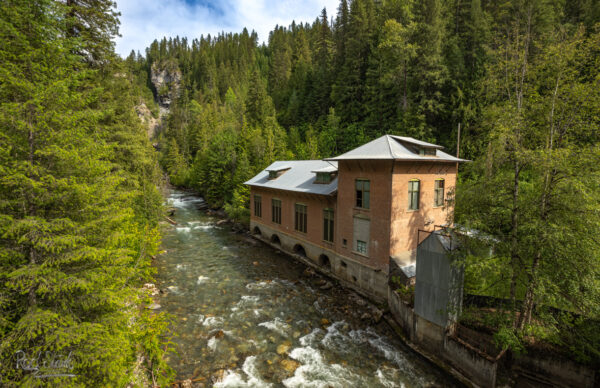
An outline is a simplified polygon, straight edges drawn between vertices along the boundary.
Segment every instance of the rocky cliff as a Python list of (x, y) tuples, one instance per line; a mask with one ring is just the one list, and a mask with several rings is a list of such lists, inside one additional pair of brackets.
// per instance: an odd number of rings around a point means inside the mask
[(154, 87), (158, 104), (163, 109), (168, 110), (171, 104), (180, 94), (180, 88), (182, 77), (181, 72), (176, 62), (171, 60), (166, 61), (156, 62), (151, 65), (151, 81)]

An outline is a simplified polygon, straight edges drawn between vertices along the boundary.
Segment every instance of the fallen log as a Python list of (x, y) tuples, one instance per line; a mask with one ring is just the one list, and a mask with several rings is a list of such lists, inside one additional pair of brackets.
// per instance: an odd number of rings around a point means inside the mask
[(165, 216), (166, 220), (173, 225), (177, 225), (177, 222), (173, 220), (167, 216)]

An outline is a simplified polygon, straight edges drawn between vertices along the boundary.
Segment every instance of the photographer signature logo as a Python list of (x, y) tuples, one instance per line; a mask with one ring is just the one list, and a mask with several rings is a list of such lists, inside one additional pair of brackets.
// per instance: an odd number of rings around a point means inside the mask
[(75, 374), (70, 373), (74, 368), (72, 356), (71, 352), (66, 356), (47, 351), (45, 352), (40, 352), (30, 357), (24, 351), (20, 350), (15, 353), (16, 365), (16, 369), (21, 369), (26, 372), (32, 372), (32, 375), (36, 378), (63, 377), (75, 377)]

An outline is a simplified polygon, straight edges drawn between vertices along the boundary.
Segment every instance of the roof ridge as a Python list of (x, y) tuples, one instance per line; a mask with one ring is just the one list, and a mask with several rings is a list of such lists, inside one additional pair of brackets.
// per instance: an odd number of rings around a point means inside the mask
[(396, 157), (393, 151), (392, 152), (392, 147), (390, 141), (391, 136), (387, 134), (385, 135), (386, 137), (390, 154), (392, 157), (393, 158), (395, 159)]

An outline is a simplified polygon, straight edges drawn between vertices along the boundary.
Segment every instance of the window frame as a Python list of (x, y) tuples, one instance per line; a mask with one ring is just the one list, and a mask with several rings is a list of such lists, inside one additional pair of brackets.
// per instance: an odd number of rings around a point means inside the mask
[[(355, 207), (358, 208), (368, 210), (370, 209), (370, 179), (358, 178), (355, 181)], [(367, 187), (365, 189), (365, 182)], [(360, 183), (360, 188), (358, 187)]]
[[(420, 191), (421, 182), (420, 180), (415, 178), (416, 179), (411, 179), (408, 183), (408, 210), (411, 211), (416, 211), (420, 209)], [(413, 201), (415, 193), (416, 193), (416, 208), (414, 205)], [(414, 190), (413, 184), (416, 183), (417, 185), (417, 190)]]
[[(445, 179), (443, 178), (439, 178), (435, 180), (434, 185), (434, 207), (440, 207), (444, 206), (445, 196)], [(441, 187), (439, 187), (440, 182), (441, 183)]]
[(262, 196), (258, 194), (254, 194), (254, 216), (257, 217), (262, 218)]
[[(365, 256), (368, 255), (368, 247), (367, 242), (360, 240), (357, 239), (356, 242), (356, 253), (360, 254)], [(362, 246), (364, 249), (359, 248)]]
[(335, 213), (333, 208), (323, 208), (323, 240), (327, 242), (334, 243), (334, 226), (335, 228), (334, 217)]
[[(307, 205), (302, 203), (294, 203), (294, 230), (303, 233), (307, 233)], [(299, 209), (304, 209), (300, 212)], [(303, 217), (299, 217), (299, 215), (302, 216)]]
[[(282, 202), (280, 199), (276, 198), (272, 198), (272, 222), (281, 225), (282, 214), (281, 210), (282, 206)], [(278, 206), (276, 206), (276, 201), (278, 204)]]

